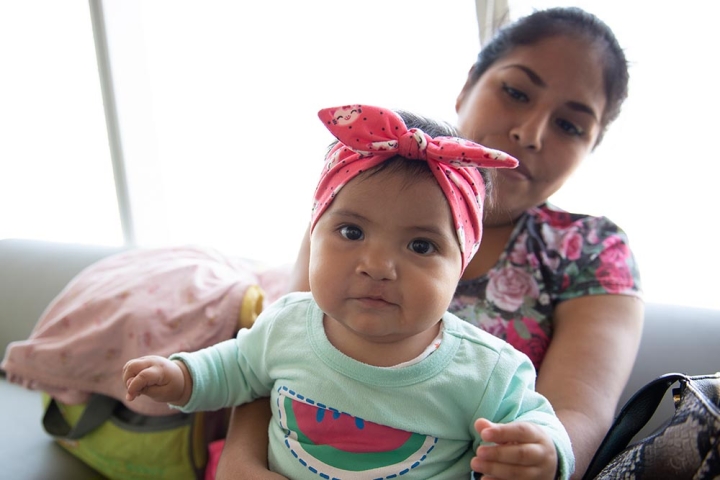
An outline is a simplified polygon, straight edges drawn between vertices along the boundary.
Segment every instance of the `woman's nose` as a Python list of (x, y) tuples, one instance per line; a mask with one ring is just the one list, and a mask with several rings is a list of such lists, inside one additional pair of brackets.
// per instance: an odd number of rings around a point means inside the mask
[(374, 280), (395, 280), (397, 277), (397, 272), (396, 259), (391, 250), (385, 246), (367, 246), (364, 250), (359, 259), (356, 270), (359, 274), (367, 276)]
[(523, 148), (538, 151), (542, 148), (546, 127), (547, 129), (548, 120), (546, 116), (541, 114), (528, 114), (519, 121), (510, 131), (511, 140), (519, 145)]

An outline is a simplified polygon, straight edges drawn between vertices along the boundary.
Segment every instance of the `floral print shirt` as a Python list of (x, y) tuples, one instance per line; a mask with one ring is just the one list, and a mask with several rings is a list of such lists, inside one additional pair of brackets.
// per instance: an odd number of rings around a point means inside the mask
[(607, 218), (568, 213), (546, 203), (528, 210), (520, 217), (507, 245), (497, 263), (487, 274), (473, 280), (460, 280), (449, 310), (461, 318), (506, 341), (530, 357), (536, 368), (542, 363), (553, 333), (553, 311), (557, 304), (565, 300), (588, 295), (618, 294), (641, 296), (639, 272), (624, 232)]

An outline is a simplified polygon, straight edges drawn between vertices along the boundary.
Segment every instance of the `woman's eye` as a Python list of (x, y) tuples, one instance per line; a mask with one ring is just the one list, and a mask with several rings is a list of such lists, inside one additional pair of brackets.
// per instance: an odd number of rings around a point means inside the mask
[(418, 240), (420, 239), (411, 241), (409, 245), (409, 249), (414, 252), (423, 255), (427, 255), (436, 251), (435, 246), (430, 242), (426, 240)]
[(345, 238), (349, 240), (358, 240), (362, 239), (364, 235), (361, 229), (355, 226), (342, 226), (339, 231), (341, 235)]
[(529, 99), (527, 95), (523, 92), (512, 87), (506, 84), (503, 84), (503, 91), (509, 96), (515, 100), (523, 102), (527, 102)]
[(557, 119), (557, 125), (566, 133), (573, 136), (579, 136), (583, 134), (583, 131), (574, 124), (573, 123), (563, 119)]

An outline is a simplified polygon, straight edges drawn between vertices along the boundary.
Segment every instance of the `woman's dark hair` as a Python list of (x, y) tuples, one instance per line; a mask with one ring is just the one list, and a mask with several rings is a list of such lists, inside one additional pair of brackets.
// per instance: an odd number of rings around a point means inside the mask
[(616, 119), (620, 112), (622, 104), (627, 97), (629, 77), (627, 61), (624, 53), (611, 29), (596, 16), (577, 7), (559, 7), (536, 11), (500, 29), (488, 44), (482, 48), (469, 76), (469, 84), (474, 84), (494, 62), (502, 58), (515, 48), (522, 45), (531, 45), (550, 37), (564, 35), (586, 39), (591, 45), (599, 47), (604, 55), (604, 67), (603, 78), (606, 100), (606, 106), (600, 121), (601, 130), (595, 145), (599, 144), (609, 124)]

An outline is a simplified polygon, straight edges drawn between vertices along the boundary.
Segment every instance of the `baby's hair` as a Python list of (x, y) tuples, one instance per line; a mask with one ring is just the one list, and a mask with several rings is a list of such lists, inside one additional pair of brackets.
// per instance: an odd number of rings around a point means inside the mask
[(613, 32), (604, 22), (594, 15), (576, 7), (557, 7), (534, 12), (500, 29), (488, 44), (482, 48), (470, 74), (469, 83), (474, 85), (490, 66), (507, 55), (516, 47), (526, 45), (533, 45), (547, 38), (564, 35), (587, 40), (592, 45), (599, 47), (604, 59), (603, 77), (606, 101), (606, 106), (600, 121), (601, 128), (596, 144), (600, 143), (608, 126), (617, 118), (628, 93), (629, 74), (626, 57)]

